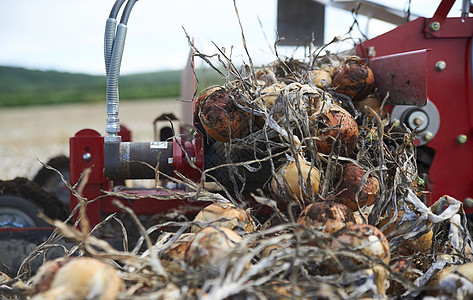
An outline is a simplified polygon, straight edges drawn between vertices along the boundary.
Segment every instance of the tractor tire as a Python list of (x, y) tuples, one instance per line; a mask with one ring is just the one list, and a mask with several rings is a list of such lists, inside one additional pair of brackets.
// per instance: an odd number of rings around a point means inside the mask
[[(67, 207), (61, 202), (55, 194), (44, 190), (41, 186), (25, 178), (17, 178), (10, 181), (0, 181), (0, 227), (37, 227), (48, 226), (45, 221), (38, 217), (39, 210), (50, 218), (54, 219), (65, 220), (69, 214)], [(13, 224), (9, 224), (8, 220), (9, 216), (14, 216), (10, 220)]]
[[(58, 198), (69, 208), (70, 202), (70, 192), (62, 180), (58, 173), (53, 170), (49, 169), (43, 166), (37, 173), (33, 179), (34, 183), (35, 182), (45, 189), (46, 191), (55, 193)], [(68, 157), (63, 155), (52, 158), (45, 164), (57, 170), (62, 174), (66, 181), (70, 181), (70, 168), (69, 163), (70, 161)]]
[(21, 197), (8, 195), (0, 195), (0, 228), (20, 228), (45, 227), (49, 226), (45, 221), (38, 216), (38, 215), (41, 210), (36, 204), (25, 199)]

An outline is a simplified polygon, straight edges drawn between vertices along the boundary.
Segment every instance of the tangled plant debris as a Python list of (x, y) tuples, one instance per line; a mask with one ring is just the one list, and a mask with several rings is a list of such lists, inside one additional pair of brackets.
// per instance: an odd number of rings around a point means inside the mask
[[(0, 293), (7, 298), (31, 297), (44, 300), (56, 289), (64, 290), (55, 276), (74, 261), (100, 265), (114, 280), (74, 281), (75, 274), (62, 275), (61, 282), (74, 282), (82, 294), (103, 300), (112, 295), (120, 299), (239, 299), (310, 298), (351, 299), (365, 297), (412, 298), (429, 296), (467, 298), (473, 294), (471, 269), (472, 241), (462, 203), (448, 196), (442, 197), (430, 208), (422, 200), (424, 189), (418, 182), (414, 133), (405, 128), (395, 128), (389, 124), (389, 113), (384, 106), (386, 99), (378, 99), (369, 65), (351, 52), (320, 55), (321, 49), (316, 49), (303, 59), (281, 58), (257, 69), (252, 63), (237, 67), (223, 50), (214, 55), (207, 55), (194, 48), (195, 56), (206, 61), (227, 80), (224, 86), (207, 88), (196, 97), (197, 128), (206, 136), (205, 155), (220, 153), (225, 163), (206, 166), (201, 182), (195, 183), (184, 177), (171, 179), (186, 187), (187, 192), (155, 196), (157, 200), (164, 201), (174, 198), (214, 202), (191, 221), (185, 219), (186, 211), (172, 211), (167, 216), (167, 220), (146, 227), (134, 212), (117, 201), (116, 205), (130, 216), (140, 235), (131, 245), (127, 228), (117, 214), (112, 214), (90, 230), (86, 215), (87, 204), (98, 200), (81, 198), (81, 185), (70, 188), (79, 199), (80, 216), (75, 223), (47, 220), (57, 228), (48, 241), (38, 246), (25, 261), (18, 274), (12, 278), (1, 277)], [(28, 270), (28, 263), (34, 257), (46, 254), (53, 247), (62, 247), (65, 257), (48, 263), (33, 277)], [(97, 233), (113, 223), (122, 238), (122, 250), (113, 247)], [(138, 199), (124, 191), (112, 191), (107, 195), (127, 199)], [(75, 245), (70, 248), (59, 245), (61, 239), (72, 241)], [(49, 285), (42, 286), (45, 272), (49, 277)]]

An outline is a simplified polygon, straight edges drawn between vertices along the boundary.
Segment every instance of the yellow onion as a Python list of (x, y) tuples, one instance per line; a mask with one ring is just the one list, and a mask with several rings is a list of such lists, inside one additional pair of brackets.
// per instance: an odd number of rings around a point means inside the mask
[(224, 88), (220, 87), (210, 92), (208, 96), (204, 99), (202, 101), (199, 106), (199, 118), (207, 134), (216, 140), (224, 142), (228, 142), (232, 138), (242, 138), (246, 136), (250, 133), (250, 124), (254, 119), (252, 113), (248, 112), (237, 106), (236, 102), (243, 106), (245, 105), (243, 99), (238, 96), (234, 96)]
[(301, 212), (298, 218), (297, 223), (312, 229), (320, 229), (327, 233), (332, 234), (346, 226), (356, 224), (355, 219), (352, 211), (344, 205), (333, 201), (323, 201), (319, 202), (316, 202), (309, 205)]
[(179, 237), (170, 247), (163, 251), (160, 255), (161, 262), (168, 272), (175, 274), (182, 273), (186, 271), (181, 268), (181, 263), (185, 258), (185, 252), (187, 248), (189, 241), (193, 238), (194, 234), (192, 233), (186, 233), (179, 236)]
[(377, 198), (379, 190), (379, 182), (377, 178), (371, 174), (369, 175), (358, 196), (358, 204), (356, 201), (356, 194), (360, 187), (362, 178), (366, 172), (360, 167), (351, 163), (349, 163), (343, 166), (343, 170), (341, 176), (341, 181), (339, 186), (337, 189), (337, 201), (345, 205), (353, 211), (358, 211), (358, 206), (362, 207), (373, 204)]
[(365, 114), (371, 114), (370, 110), (365, 107), (368, 107), (372, 109), (377, 113), (378, 113), (381, 107), (381, 103), (376, 96), (372, 95), (369, 96), (357, 102), (353, 102), (354, 107), (362, 113)]
[[(300, 168), (300, 173), (297, 165), (296, 160), (291, 161), (278, 169), (275, 176), (272, 178), (270, 186), (273, 193), (281, 199), (283, 196), (278, 189), (281, 188), (286, 196), (293, 200), (298, 201), (309, 200), (314, 195), (318, 193), (320, 180), (320, 173), (317, 168), (313, 167), (299, 155), (298, 160)], [(309, 194), (305, 193), (301, 185), (300, 181), (308, 188)], [(310, 184), (308, 184), (310, 179)]]
[[(341, 148), (341, 155), (349, 156), (355, 149), (358, 139), (358, 126), (355, 120), (348, 111), (337, 105), (331, 104), (320, 114), (316, 115), (315, 114), (310, 117), (311, 124), (315, 127), (317, 122), (318, 130), (316, 134), (318, 138), (316, 144), (318, 151), (324, 154), (330, 154), (334, 143), (339, 141)], [(338, 143), (335, 146), (335, 152), (337, 149)]]
[[(250, 233), (255, 230), (255, 224), (248, 211), (238, 207), (233, 204), (229, 202), (223, 202), (219, 201), (209, 205), (202, 209), (196, 216), (193, 221), (194, 223), (198, 222), (206, 224), (210, 223), (215, 226), (224, 227), (231, 229), (235, 229), (237, 227), (244, 229), (246, 232)], [(190, 227), (191, 232), (197, 232), (201, 229), (200, 225), (196, 224)]]
[(116, 299), (123, 285), (123, 281), (118, 275), (116, 270), (103, 262), (93, 258), (84, 257), (69, 259), (60, 259), (46, 263), (38, 270), (38, 274), (31, 290), (33, 297), (32, 299), (85, 299)]
[(350, 96), (353, 101), (358, 101), (363, 99), (373, 92), (375, 79), (372, 70), (368, 67), (364, 61), (357, 57), (349, 57), (336, 68), (332, 81), (332, 86), (335, 87), (337, 92)]
[(329, 69), (324, 68), (320, 68), (322, 69), (318, 69), (310, 71), (310, 73), (309, 77), (314, 85), (319, 88), (327, 88), (331, 86), (332, 82), (332, 76)]
[[(469, 283), (473, 282), (473, 263), (469, 262), (464, 264), (447, 266), (443, 269), (434, 275), (429, 282), (429, 286), (436, 289), (428, 293), (432, 296), (436, 296), (444, 294), (445, 292), (449, 294), (453, 294), (460, 290), (465, 282)], [(473, 295), (473, 291), (466, 289), (462, 289), (462, 293), (463, 297), (468, 296), (464, 299), (471, 299)]]
[(286, 87), (285, 83), (279, 82), (264, 88), (264, 89), (261, 90), (261, 95), (258, 100), (260, 106), (262, 107), (266, 107), (267, 110), (270, 110), (274, 105), (277, 98), (280, 94)]
[(236, 232), (228, 228), (222, 227), (206, 227), (195, 234), (188, 244), (185, 254), (185, 261), (193, 266), (205, 265), (206, 266), (219, 266), (222, 259), (243, 239)]

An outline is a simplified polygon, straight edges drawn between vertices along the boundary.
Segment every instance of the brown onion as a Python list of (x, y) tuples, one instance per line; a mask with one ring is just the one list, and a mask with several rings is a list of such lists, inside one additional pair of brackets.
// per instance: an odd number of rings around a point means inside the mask
[(368, 67), (364, 61), (357, 57), (349, 57), (337, 68), (332, 79), (332, 86), (335, 87), (337, 92), (350, 96), (353, 101), (358, 101), (363, 99), (373, 92), (375, 79), (372, 70)]
[(355, 120), (348, 111), (337, 105), (332, 104), (319, 115), (312, 115), (310, 120), (312, 124), (318, 121), (318, 129), (317, 136), (320, 138), (316, 140), (316, 144), (318, 151), (324, 154), (330, 154), (333, 145), (336, 141), (340, 142), (341, 150), (341, 155), (349, 156), (355, 149), (358, 139), (358, 126)]
[(252, 113), (248, 112), (237, 106), (236, 102), (243, 106), (244, 106), (243, 100), (239, 97), (233, 95), (224, 88), (220, 87), (210, 92), (208, 96), (200, 102), (199, 111), (199, 118), (208, 135), (218, 141), (227, 142), (232, 138), (242, 138), (246, 136), (250, 133), (250, 124), (254, 119)]
[(298, 218), (297, 223), (312, 229), (317, 229), (322, 228), (322, 231), (332, 234), (346, 226), (356, 224), (355, 219), (352, 211), (344, 205), (339, 203), (327, 200), (327, 201), (316, 202), (309, 205), (301, 212)]
[(366, 173), (362, 168), (352, 163), (349, 163), (343, 166), (343, 171), (341, 175), (341, 181), (337, 191), (337, 201), (344, 204), (353, 211), (357, 211), (359, 206), (360, 208), (367, 205), (371, 205), (376, 201), (379, 190), (379, 181), (374, 175), (370, 174), (362, 187), (358, 197), (358, 204), (356, 200), (356, 195), (360, 187), (362, 178)]
[(377, 258), (383, 261), (384, 263), (389, 264), (390, 258), (390, 248), (388, 240), (378, 228), (368, 224), (353, 224), (345, 227), (338, 231), (334, 235), (335, 239), (331, 242), (331, 249), (334, 250), (340, 249), (345, 247), (361, 249), (362, 253), (368, 256)]
[[(235, 229), (237, 227), (244, 229), (246, 232), (250, 233), (255, 230), (255, 225), (253, 221), (249, 212), (241, 208), (237, 207), (233, 204), (229, 202), (220, 202), (220, 201), (209, 205), (202, 209), (196, 216), (192, 222), (209, 223), (215, 226), (224, 227), (231, 229)], [(191, 226), (191, 232), (198, 232), (201, 228), (198, 224)]]

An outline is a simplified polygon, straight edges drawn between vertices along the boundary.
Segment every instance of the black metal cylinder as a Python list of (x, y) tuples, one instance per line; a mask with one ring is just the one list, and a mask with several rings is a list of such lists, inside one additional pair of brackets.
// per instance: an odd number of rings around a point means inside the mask
[[(173, 173), (173, 147), (172, 142), (161, 142), (120, 142), (118, 149), (114, 147), (107, 147), (107, 142), (105, 145), (105, 168), (104, 173), (106, 177), (112, 180), (125, 179), (155, 179), (158, 175), (158, 171), (172, 177)], [(107, 159), (108, 156), (115, 159)], [(113, 153), (117, 151), (119, 153)]]

